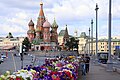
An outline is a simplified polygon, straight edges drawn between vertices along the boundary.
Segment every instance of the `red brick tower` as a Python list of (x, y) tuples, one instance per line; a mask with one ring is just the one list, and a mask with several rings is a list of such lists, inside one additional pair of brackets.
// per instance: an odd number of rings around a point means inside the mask
[(50, 42), (50, 29), (51, 25), (48, 21), (47, 19), (43, 25), (43, 30), (44, 30), (43, 34), (43, 38), (44, 42)]
[(40, 2), (40, 10), (39, 15), (37, 20), (36, 31), (36, 38), (44, 39), (43, 38), (43, 23), (45, 22), (45, 18), (43, 10), (43, 4), (44, 3)]
[(50, 50), (50, 30), (51, 24), (47, 21), (49, 20), (46, 20), (43, 25), (43, 31), (44, 29), (43, 34), (43, 40), (45, 44), (46, 44), (44, 48), (46, 49), (44, 50)]
[(28, 37), (30, 42), (32, 42), (35, 37), (35, 33), (34, 24), (32, 20), (33, 19), (31, 19), (28, 25), (29, 26), (29, 30), (27, 32)]

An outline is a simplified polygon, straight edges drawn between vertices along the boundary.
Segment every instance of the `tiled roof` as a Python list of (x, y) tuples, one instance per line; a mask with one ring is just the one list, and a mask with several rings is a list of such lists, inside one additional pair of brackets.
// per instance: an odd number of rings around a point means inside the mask
[(65, 34), (65, 30), (61, 30), (59, 33), (59, 36), (64, 36)]
[[(99, 39), (98, 42), (108, 42), (108, 39)], [(120, 42), (120, 39), (111, 39), (111, 42)], [(96, 40), (92, 41), (95, 42), (96, 42)]]
[[(120, 41), (120, 39), (111, 39), (112, 42), (116, 42)], [(106, 42), (108, 41), (108, 39), (101, 39), (98, 41), (103, 42), (103, 41)]]
[(82, 38), (86, 38), (87, 37), (85, 32), (82, 32), (80, 36)]

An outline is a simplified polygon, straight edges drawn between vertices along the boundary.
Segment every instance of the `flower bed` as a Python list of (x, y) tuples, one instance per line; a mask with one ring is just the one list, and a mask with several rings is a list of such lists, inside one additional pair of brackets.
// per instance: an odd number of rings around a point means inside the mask
[(75, 58), (55, 58), (53, 59), (47, 59), (45, 60), (45, 64), (44, 64), (41, 66), (34, 66), (30, 65), (27, 67), (21, 70), (18, 70), (18, 71), (11, 74), (9, 71), (5, 71), (7, 72), (3, 75), (1, 75), (0, 80), (76, 80), (78, 77), (78, 63)]

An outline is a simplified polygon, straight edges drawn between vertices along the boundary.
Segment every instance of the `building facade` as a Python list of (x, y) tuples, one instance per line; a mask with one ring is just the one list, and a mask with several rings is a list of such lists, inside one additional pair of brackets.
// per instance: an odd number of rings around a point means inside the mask
[[(108, 39), (99, 39), (98, 42), (98, 53), (101, 52), (109, 52), (108, 43)], [(92, 43), (91, 40), (89, 44), (89, 42), (86, 43), (85, 52), (87, 52), (88, 54), (89, 46), (90, 43), (90, 54), (91, 54), (95, 55), (96, 53), (96, 41), (95, 39)], [(120, 46), (120, 39), (114, 38), (115, 39), (111, 39), (111, 53), (113, 56), (116, 51), (116, 46)], [(93, 49), (92, 51), (91, 44), (93, 44)]]
[[(97, 39), (93, 38), (93, 42), (91, 42), (92, 39), (88, 36), (87, 36), (85, 32), (82, 32), (79, 37), (77, 37), (79, 41), (79, 46), (78, 44), (79, 47), (78, 52), (79, 50), (79, 54), (89, 54), (89, 53), (93, 55), (96, 55), (96, 40)], [(98, 53), (101, 52), (109, 52), (108, 44), (108, 40), (106, 36), (100, 36), (98, 40)], [(119, 47), (120, 45), (120, 37), (118, 36), (113, 36), (111, 40), (111, 54), (113, 55), (116, 51), (116, 47)], [(90, 48), (90, 53), (89, 51)]]
[(81, 32), (80, 37), (78, 37), (79, 43), (78, 48), (79, 54), (84, 54), (85, 52), (86, 43), (88, 42), (88, 37), (85, 32)]
[(24, 39), (24, 37), (19, 37), (9, 38), (1, 37), (0, 40), (0, 49), (3, 50), (9, 50), (13, 48), (14, 46), (18, 51), (19, 49), (20, 43), (21, 45)]
[(34, 48), (36, 50), (56, 50), (58, 46), (58, 36), (57, 32), (58, 26), (55, 19), (54, 20), (53, 24), (51, 25), (47, 19), (45, 18), (43, 8), (43, 4), (41, 1), (40, 6), (40, 10), (39, 15), (37, 19), (37, 22), (36, 29), (34, 28), (34, 24), (32, 20), (30, 20), (29, 25), (28, 23), (29, 29), (27, 32), (28, 38), (29, 40), (32, 44), (32, 48)]

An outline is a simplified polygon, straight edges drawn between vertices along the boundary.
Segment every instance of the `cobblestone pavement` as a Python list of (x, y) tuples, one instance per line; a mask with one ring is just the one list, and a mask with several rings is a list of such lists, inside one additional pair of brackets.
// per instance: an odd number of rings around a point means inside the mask
[(116, 72), (112, 72), (106, 71), (105, 67), (99, 66), (101, 65), (96, 65), (91, 63), (90, 65), (90, 69), (89, 73), (85, 76), (81, 76), (79, 80), (120, 80), (120, 74), (119, 74)]

